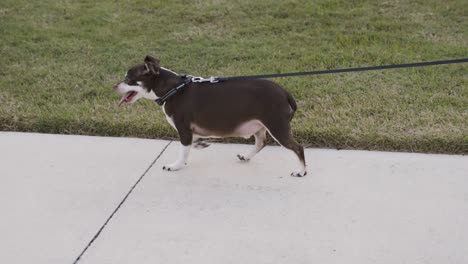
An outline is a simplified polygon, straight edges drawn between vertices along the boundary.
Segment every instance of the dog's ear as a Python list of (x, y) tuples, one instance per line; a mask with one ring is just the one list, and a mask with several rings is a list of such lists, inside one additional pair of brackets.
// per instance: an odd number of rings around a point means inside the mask
[(146, 71), (149, 73), (155, 74), (159, 74), (160, 62), (160, 60), (149, 55), (147, 55), (144, 60)]

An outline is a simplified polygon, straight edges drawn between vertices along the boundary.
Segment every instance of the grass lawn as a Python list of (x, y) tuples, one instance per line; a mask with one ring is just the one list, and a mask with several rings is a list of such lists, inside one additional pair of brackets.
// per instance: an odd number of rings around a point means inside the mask
[[(464, 0), (421, 0), (351, 1), (347, 0), (285, 1), (248, 0), (174, 1), (139, 0), (135, 1), (47, 0), (38, 1), (2, 0), (0, 6), (0, 130), (76, 134), (157, 138), (177, 138), (176, 133), (167, 123), (159, 106), (145, 99), (119, 109), (115, 107), (120, 97), (112, 91), (112, 85), (122, 79), (129, 66), (141, 62), (147, 53), (159, 57), (163, 66), (177, 72), (200, 76), (231, 76), (315, 70), (436, 60), (468, 57), (468, 6)], [(293, 94), (300, 106), (293, 121), (294, 135), (306, 146), (317, 147), (446, 153), (468, 153), (468, 64), (459, 64), (421, 68), (274, 79)]]

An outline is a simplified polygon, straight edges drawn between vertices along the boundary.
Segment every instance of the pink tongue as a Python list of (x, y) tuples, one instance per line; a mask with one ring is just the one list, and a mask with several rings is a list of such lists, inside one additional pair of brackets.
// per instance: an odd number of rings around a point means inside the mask
[(126, 102), (127, 96), (128, 95), (124, 95), (120, 100), (118, 104), (118, 108), (119, 107), (124, 103)]
[(131, 91), (129, 92), (127, 92), (120, 100), (118, 104), (118, 107), (120, 107), (123, 103), (131, 101), (131, 100), (137, 93), (138, 92)]

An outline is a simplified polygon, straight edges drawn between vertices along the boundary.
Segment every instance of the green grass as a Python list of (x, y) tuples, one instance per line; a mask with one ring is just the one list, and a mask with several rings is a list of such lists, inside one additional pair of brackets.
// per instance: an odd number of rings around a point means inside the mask
[[(464, 0), (374, 1), (325, 0), (309, 1), (225, 1), (221, 0), (201, 1), (91, 1), (45, 0), (41, 1), (3, 0), (0, 4), (0, 130), (76, 134), (157, 138), (173, 138), (177, 135), (166, 122), (161, 110), (152, 102), (141, 100), (135, 104), (115, 109), (119, 96), (112, 91), (112, 85), (121, 79), (129, 66), (142, 61), (146, 54), (158, 56), (164, 66), (178, 72), (201, 76), (231, 76), (378, 65), (468, 57), (468, 7)], [(468, 153), (468, 64), (447, 66), (276, 79), (298, 100), (299, 109), (293, 121), (293, 133), (305, 146), (357, 149), (446, 153)]]

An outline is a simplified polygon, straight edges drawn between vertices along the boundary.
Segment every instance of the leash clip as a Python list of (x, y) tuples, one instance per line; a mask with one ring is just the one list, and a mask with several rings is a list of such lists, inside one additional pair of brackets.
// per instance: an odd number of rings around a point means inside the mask
[(218, 77), (213, 77), (213, 76), (209, 78), (196, 77), (192, 77), (191, 81), (195, 83), (199, 83), (206, 82), (215, 83), (219, 82), (219, 81)]
[(215, 83), (219, 82), (218, 77), (213, 77), (213, 76), (209, 78), (210, 83)]

